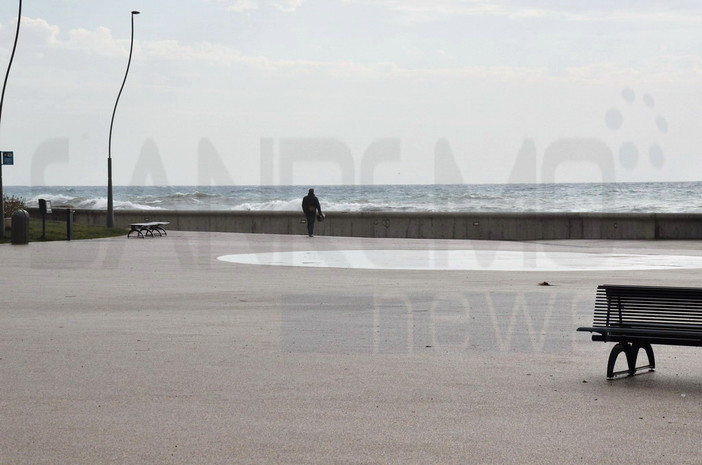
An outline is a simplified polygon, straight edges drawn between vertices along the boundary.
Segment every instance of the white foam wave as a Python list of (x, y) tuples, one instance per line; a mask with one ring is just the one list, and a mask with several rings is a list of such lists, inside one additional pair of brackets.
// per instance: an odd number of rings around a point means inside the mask
[(128, 201), (119, 201), (114, 203), (114, 209), (126, 209), (147, 210), (163, 210), (162, 207), (146, 205)]
[[(73, 208), (82, 209), (106, 210), (107, 206), (107, 200), (105, 197), (87, 198), (74, 197), (61, 194), (38, 194), (26, 202), (29, 207), (38, 207), (38, 203), (39, 199), (44, 199), (50, 201), (53, 207), (69, 206)], [(114, 209), (127, 209), (150, 210), (161, 210), (161, 207), (151, 206), (129, 201), (121, 201), (115, 200), (113, 204)]]
[(32, 207), (38, 207), (39, 199), (44, 199), (50, 201), (53, 206), (68, 204), (74, 199), (74, 197), (58, 194), (48, 194), (40, 194), (33, 197), (27, 201), (27, 206)]
[[(322, 200), (321, 204), (324, 211), (345, 212), (392, 211), (403, 211), (407, 210), (418, 211), (432, 211), (439, 210), (438, 208), (434, 209), (427, 207), (421, 207), (404, 205), (399, 203), (375, 203), (366, 201), (354, 202), (331, 202)], [(230, 208), (233, 211), (300, 211), (301, 207), (301, 199), (294, 199), (292, 200), (274, 200), (262, 202), (245, 202)]]
[(296, 199), (294, 200), (275, 200), (264, 202), (246, 202), (232, 207), (231, 210), (236, 211), (296, 211), (301, 210), (301, 200)]

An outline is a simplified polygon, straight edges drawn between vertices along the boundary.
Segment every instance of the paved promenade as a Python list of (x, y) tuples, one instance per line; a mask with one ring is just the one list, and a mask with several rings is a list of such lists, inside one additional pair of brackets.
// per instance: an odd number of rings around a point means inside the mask
[[(596, 285), (605, 283), (702, 286), (701, 241), (580, 241), (510, 242), (377, 239), (183, 232), (173, 231), (166, 237), (0, 245), (0, 278), (3, 304), (0, 308), (0, 465), (75, 464), (624, 464), (628, 463), (699, 464), (702, 450), (702, 352), (694, 348), (656, 347), (657, 372), (610, 382), (604, 376), (610, 345), (590, 341), (589, 334), (575, 332), (576, 326), (590, 325)], [(241, 254), (268, 253), (266, 260), (290, 267), (240, 262)], [(408, 256), (415, 265), (423, 260), (431, 266), (398, 269)], [(335, 269), (321, 264), (336, 252)], [(308, 252), (291, 263), (287, 252)], [(618, 258), (631, 261), (631, 266), (618, 266)]]

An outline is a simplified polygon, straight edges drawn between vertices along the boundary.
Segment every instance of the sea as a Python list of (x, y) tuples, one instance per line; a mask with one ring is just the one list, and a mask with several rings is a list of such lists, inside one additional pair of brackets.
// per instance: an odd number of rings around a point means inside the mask
[[(269, 186), (113, 186), (113, 204), (115, 209), (162, 210), (269, 211), (299, 211), (302, 197), (307, 194), (308, 187), (314, 187), (324, 211), (349, 212), (377, 211), (396, 212), (628, 212), (651, 213), (702, 213), (702, 182), (648, 182), (644, 183), (588, 183), (520, 184), (402, 185)], [(39, 199), (51, 200), (52, 206), (68, 205), (80, 209), (106, 209), (107, 186), (4, 186), (4, 193), (22, 198), (29, 207), (37, 206)]]

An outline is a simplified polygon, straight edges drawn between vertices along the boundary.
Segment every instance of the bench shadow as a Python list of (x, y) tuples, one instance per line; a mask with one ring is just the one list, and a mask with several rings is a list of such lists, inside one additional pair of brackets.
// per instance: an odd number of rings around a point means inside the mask
[(655, 369), (657, 370), (639, 372), (635, 375), (623, 376), (612, 379), (605, 379), (607, 385), (616, 388), (632, 389), (645, 392), (658, 391), (665, 393), (678, 392), (688, 394), (698, 394), (702, 396), (702, 377), (693, 371), (684, 374), (667, 372), (665, 370)]

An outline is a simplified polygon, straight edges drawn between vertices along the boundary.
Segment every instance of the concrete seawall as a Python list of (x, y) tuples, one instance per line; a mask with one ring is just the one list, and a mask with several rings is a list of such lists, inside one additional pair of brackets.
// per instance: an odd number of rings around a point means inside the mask
[[(370, 237), (438, 239), (524, 240), (565, 239), (702, 239), (702, 214), (649, 213), (476, 213), (380, 212), (329, 212), (326, 221), (316, 224), (315, 233), (322, 236)], [(307, 234), (301, 213), (294, 212), (271, 212), (152, 210), (116, 210), (115, 215), (115, 226), (127, 228), (130, 223), (149, 221), (169, 221), (168, 229), (176, 230), (276, 234)], [(75, 209), (74, 223), (105, 225), (106, 221), (105, 211)], [(66, 220), (65, 210), (55, 207), (51, 219)], [(30, 209), (31, 217), (40, 217), (38, 209)]]

